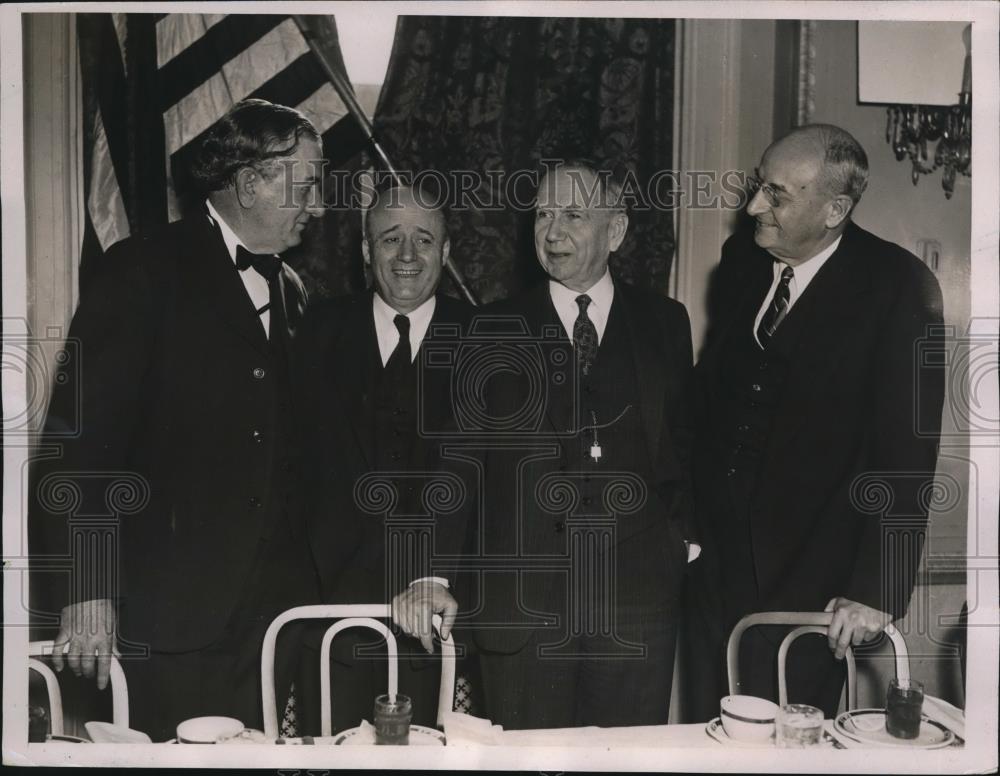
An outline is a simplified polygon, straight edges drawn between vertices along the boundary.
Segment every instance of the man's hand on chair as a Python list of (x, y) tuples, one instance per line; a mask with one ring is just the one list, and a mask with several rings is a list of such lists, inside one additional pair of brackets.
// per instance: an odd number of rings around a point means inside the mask
[(53, 648), (52, 661), (56, 671), (62, 671), (64, 664), (64, 652), (70, 669), (77, 676), (92, 678), (96, 675), (98, 688), (102, 690), (108, 685), (111, 660), (115, 643), (116, 618), (113, 603), (107, 599), (95, 599), (65, 606), (61, 612), (60, 629)]
[(830, 600), (825, 610), (834, 614), (827, 633), (829, 645), (836, 659), (842, 660), (849, 645), (856, 646), (871, 640), (881, 633), (892, 620), (890, 614), (842, 597), (837, 597)]
[(433, 638), (432, 619), (433, 613), (442, 615), (441, 637), (443, 640), (448, 638), (459, 607), (457, 602), (450, 593), (447, 587), (435, 581), (421, 580), (412, 584), (403, 592), (394, 597), (392, 604), (392, 614), (394, 622), (407, 634), (418, 638), (428, 654), (433, 653)]

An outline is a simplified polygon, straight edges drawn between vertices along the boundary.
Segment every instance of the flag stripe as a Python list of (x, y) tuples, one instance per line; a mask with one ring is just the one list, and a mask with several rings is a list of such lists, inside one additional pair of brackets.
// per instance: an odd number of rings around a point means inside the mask
[(325, 83), (307, 98), (296, 106), (316, 127), (321, 136), (347, 113), (347, 109), (333, 85), (329, 83)]
[[(172, 154), (195, 139), (208, 129), (236, 102), (260, 91), (267, 91), (267, 84), (273, 78), (282, 76), (282, 72), (292, 60), (299, 57), (308, 50), (306, 42), (292, 20), (288, 19), (223, 66), (221, 72), (208, 79), (199, 87), (165, 110), (164, 117), (167, 153)], [(279, 92), (273, 101), (289, 104), (288, 96)], [(315, 82), (302, 98), (308, 95), (319, 83)], [(318, 69), (318, 65), (313, 61), (312, 67)]]
[[(128, 179), (128, 120), (126, 107), (127, 91), (122, 55), (118, 45), (118, 38), (110, 14), (80, 14), (80, 39), (96, 52), (96, 70), (84, 71), (84, 87), (96, 92), (96, 106), (97, 116), (92, 120), (91, 128), (94, 133), (93, 144), (97, 143), (98, 120), (101, 120), (101, 133), (106, 136), (107, 158), (113, 166), (113, 173), (123, 185)], [(99, 225), (95, 224), (95, 232), (102, 233)], [(92, 167), (90, 175), (95, 175), (99, 172)], [(85, 54), (81, 48), (81, 58)]]
[(292, 106), (296, 106), (310, 98), (317, 89), (327, 81), (320, 66), (311, 52), (307, 50), (247, 96), (266, 100), (270, 102)]
[(95, 143), (92, 150), (91, 163), (92, 173), (87, 204), (92, 223), (102, 249), (106, 251), (110, 246), (129, 235), (130, 231), (124, 203), (112, 163), (108, 140), (100, 114), (98, 112), (94, 131)]
[(323, 149), (324, 157), (334, 169), (342, 168), (359, 153), (368, 146), (367, 138), (363, 132), (359, 123), (351, 115), (347, 115), (323, 133)]
[[(164, 115), (168, 150), (172, 158), (171, 166), (175, 173), (175, 182), (180, 182), (193, 154), (214, 122), (224, 114), (234, 102), (246, 96), (256, 97), (285, 105), (297, 106), (301, 103), (313, 111), (316, 106), (311, 102), (326, 78), (310, 52), (299, 57), (295, 62), (281, 70), (272, 78), (248, 95), (230, 95), (221, 76), (211, 80), (196, 93), (200, 97), (195, 101), (194, 94)], [(337, 97), (337, 103), (325, 110), (335, 113), (337, 108), (344, 108)], [(324, 122), (328, 126), (336, 122), (336, 116), (327, 115)], [(335, 95), (335, 91), (323, 93), (319, 96)], [(198, 134), (193, 134), (194, 127), (199, 129)]]
[(167, 15), (158, 22), (156, 30), (157, 38), (157, 66), (161, 68), (205, 35), (207, 31), (226, 18), (226, 14), (192, 14), (178, 13)]
[[(226, 70), (226, 66), (244, 58), (248, 50), (253, 50), (264, 39), (269, 38), (276, 28), (290, 26), (298, 34), (293, 21), (286, 16), (230, 15), (212, 27), (201, 37), (175, 56), (160, 70), (163, 87), (161, 104), (165, 111), (195, 91), (218, 72)], [(289, 61), (302, 52), (298, 52), (286, 58), (279, 56), (277, 51), (270, 51), (269, 56), (279, 60)], [(244, 78), (252, 77), (252, 73), (245, 71)]]
[(128, 42), (126, 46), (126, 57), (130, 74), (128, 78), (128, 112), (132, 146), (131, 174), (126, 192), (124, 183), (120, 181), (129, 206), (132, 231), (143, 232), (167, 222), (167, 201), (165, 183), (165, 157), (163, 119), (158, 94), (158, 74), (156, 64), (156, 34), (157, 20), (152, 14), (128, 14)]

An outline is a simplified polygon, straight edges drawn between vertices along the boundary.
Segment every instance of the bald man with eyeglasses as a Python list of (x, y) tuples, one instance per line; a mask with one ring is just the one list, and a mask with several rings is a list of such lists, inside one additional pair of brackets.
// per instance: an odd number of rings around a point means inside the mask
[[(843, 686), (843, 657), (848, 646), (868, 642), (906, 612), (920, 556), (928, 500), (921, 496), (933, 481), (943, 396), (943, 372), (918, 361), (919, 348), (939, 344), (943, 297), (935, 277), (915, 256), (855, 225), (851, 217), (869, 179), (866, 153), (849, 133), (832, 125), (813, 125), (796, 129), (767, 148), (751, 181), (753, 193), (745, 212), (755, 221), (752, 235), (736, 234), (725, 243), (711, 298), (709, 333), (697, 367), (698, 429), (694, 468), (697, 506), (706, 537), (704, 556), (689, 590), (685, 673), (696, 695), (692, 717), (713, 717), (724, 693), (725, 639), (742, 616), (759, 611), (828, 611), (834, 615), (825, 640), (807, 637), (789, 656), (789, 696), (835, 715)], [(754, 628), (745, 634), (741, 658), (742, 693), (776, 699), (775, 653), (787, 629)], [(889, 494), (889, 506), (871, 501), (872, 489)]]

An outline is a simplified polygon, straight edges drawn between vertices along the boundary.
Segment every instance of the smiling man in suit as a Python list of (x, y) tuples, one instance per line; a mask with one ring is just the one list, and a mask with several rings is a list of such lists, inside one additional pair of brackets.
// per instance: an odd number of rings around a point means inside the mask
[[(414, 724), (436, 725), (438, 663), (424, 654), (432, 651), (431, 614), (444, 615), (443, 637), (447, 637), (458, 606), (449, 589), (449, 579), (432, 576), (432, 553), (456, 555), (464, 535), (464, 522), (454, 513), (434, 516), (427, 512), (428, 488), (447, 483), (438, 440), (423, 432), (444, 427), (450, 408), (449, 383), (421, 370), (421, 351), (440, 327), (453, 335), (465, 328), (470, 309), (466, 303), (437, 292), (450, 247), (444, 214), (429, 193), (401, 185), (380, 192), (366, 215), (363, 255), (375, 282), (370, 291), (329, 301), (310, 310), (300, 343), (302, 406), (310, 409), (304, 432), (309, 470), (307, 518), (325, 603), (385, 603), (395, 600), (394, 617), (403, 632), (420, 639), (400, 638), (400, 691), (414, 698)], [(362, 717), (371, 720), (374, 698), (386, 689), (385, 653), (368, 631), (350, 631), (333, 642), (333, 730), (355, 726)], [(304, 696), (306, 732), (317, 732), (317, 698)], [(435, 521), (433, 538), (425, 545), (406, 529), (421, 522)], [(393, 492), (390, 506), (380, 512), (369, 497), (369, 485), (382, 493)], [(392, 532), (400, 528), (409, 538)]]
[[(807, 638), (789, 654), (789, 696), (835, 714), (843, 685), (843, 657), (846, 647), (870, 640), (906, 612), (919, 560), (930, 485), (934, 476), (943, 392), (942, 371), (918, 362), (919, 344), (940, 336), (942, 297), (936, 278), (914, 255), (856, 226), (850, 218), (868, 182), (868, 165), (864, 150), (848, 132), (828, 124), (801, 127), (769, 147), (763, 155), (747, 213), (756, 221), (752, 237), (738, 233), (726, 242), (715, 282), (709, 334), (698, 367), (699, 427), (695, 464), (696, 500), (706, 532), (705, 562), (693, 586), (689, 633), (694, 689), (703, 702), (698, 717), (713, 715), (723, 689), (724, 640), (741, 616), (758, 611), (828, 611), (834, 615), (825, 640)], [(775, 659), (784, 628), (748, 630), (741, 655), (742, 693), (776, 697)], [(871, 486), (886, 491), (892, 504), (880, 512), (871, 503)]]
[[(487, 450), (484, 509), (473, 543), (483, 561), (479, 592), (461, 596), (478, 649), (487, 717), (512, 729), (659, 724), (667, 723), (681, 582), (688, 560), (688, 545), (695, 537), (689, 478), (691, 420), (687, 405), (692, 358), (689, 322), (683, 306), (661, 294), (615, 281), (608, 268), (609, 257), (624, 241), (629, 222), (616, 181), (587, 160), (569, 160), (548, 168), (540, 181), (535, 212), (534, 237), (537, 258), (549, 278), (520, 297), (489, 309), (489, 324), (524, 333), (499, 342), (495, 352), (522, 354), (497, 370), (486, 387), (486, 406), (496, 422), (532, 416), (537, 423), (510, 425), (511, 439)], [(537, 353), (536, 370), (515, 368)]]
[[(120, 644), (148, 646), (150, 656), (125, 660), (132, 725), (159, 741), (172, 737), (178, 721), (201, 715), (232, 715), (252, 727), (261, 727), (260, 648), (265, 628), (279, 611), (317, 598), (317, 582), (303, 526), (296, 521), (295, 443), (291, 418), (288, 353), (307, 301), (299, 278), (277, 255), (300, 243), (309, 219), (323, 214), (317, 188), (322, 154), (316, 128), (298, 111), (259, 100), (246, 100), (235, 105), (206, 135), (192, 172), (208, 200), (201, 210), (156, 232), (137, 235), (110, 248), (101, 271), (82, 296), (68, 336), (80, 344), (80, 363), (56, 382), (45, 429), (51, 433), (78, 423), (80, 434), (65, 440), (61, 457), (40, 462), (36, 511), (31, 518), (39, 540), (32, 552), (73, 558), (73, 585), (51, 585), (62, 620), (54, 662), (61, 670), (64, 651), (70, 668), (105, 687), (117, 630)], [(74, 514), (61, 513), (50, 495), (61, 481), (79, 493)], [(278, 662), (278, 696), (291, 679), (291, 666)], [(111, 494), (118, 476), (132, 492), (124, 502)], [(113, 536), (100, 533), (111, 518), (115, 523)]]

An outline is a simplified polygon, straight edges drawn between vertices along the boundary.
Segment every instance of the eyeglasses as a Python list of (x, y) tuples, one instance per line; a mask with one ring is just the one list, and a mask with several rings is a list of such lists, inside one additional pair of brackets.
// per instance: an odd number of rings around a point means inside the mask
[(754, 175), (746, 175), (746, 181), (748, 194), (751, 199), (759, 192), (762, 192), (771, 207), (777, 207), (782, 203), (779, 194), (771, 185), (764, 182), (759, 178)]

